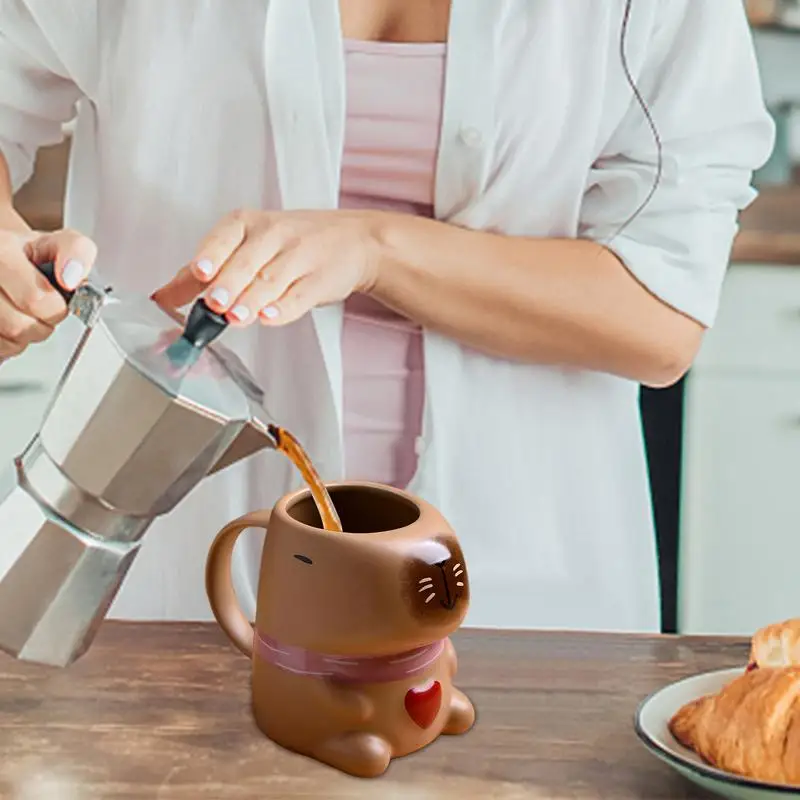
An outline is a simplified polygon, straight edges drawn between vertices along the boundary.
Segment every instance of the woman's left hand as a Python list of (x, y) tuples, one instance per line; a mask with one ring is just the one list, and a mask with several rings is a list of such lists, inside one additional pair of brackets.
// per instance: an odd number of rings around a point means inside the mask
[(154, 300), (165, 307), (180, 308), (202, 294), (211, 308), (236, 325), (248, 325), (257, 320), (265, 324), (278, 325), (293, 322), (315, 307), (343, 300), (356, 291), (368, 291), (375, 282), (377, 239), (375, 233), (375, 212), (324, 210), (320, 211), (236, 211), (218, 223), (200, 245), (195, 258), (153, 296)]

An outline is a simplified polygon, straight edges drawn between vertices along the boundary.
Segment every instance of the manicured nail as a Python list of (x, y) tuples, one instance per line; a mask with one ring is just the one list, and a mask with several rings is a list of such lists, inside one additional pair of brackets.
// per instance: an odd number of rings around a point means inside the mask
[(84, 268), (82, 264), (75, 260), (69, 260), (65, 265), (62, 272), (62, 282), (65, 288), (69, 290), (73, 290), (77, 288), (84, 276)]
[(244, 322), (250, 316), (250, 312), (249, 308), (243, 305), (238, 305), (229, 312), (231, 316), (235, 318), (238, 322)]
[(278, 309), (274, 306), (267, 306), (260, 311), (261, 315), (267, 319), (275, 319), (279, 313)]
[(225, 307), (229, 303), (230, 297), (228, 290), (222, 287), (216, 287), (210, 295), (210, 299), (216, 304), (221, 307)]
[(213, 275), (214, 271), (212, 262), (208, 259), (203, 259), (197, 261), (195, 265), (197, 269), (204, 277), (209, 278)]

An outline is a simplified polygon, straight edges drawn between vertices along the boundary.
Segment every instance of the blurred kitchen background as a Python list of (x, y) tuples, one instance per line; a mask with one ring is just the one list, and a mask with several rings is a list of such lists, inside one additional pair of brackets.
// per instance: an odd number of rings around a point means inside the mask
[[(762, 194), (742, 217), (716, 327), (708, 334), (698, 361), (688, 376), (674, 388), (641, 393), (661, 562), (664, 630), (668, 632), (751, 634), (757, 627), (784, 617), (800, 616), (800, 0), (745, 0), (753, 29), (767, 102), (777, 122), (777, 143), (772, 159), (755, 179)], [(63, 364), (54, 354), (53, 341), (31, 348), (24, 357), (5, 363), (0, 373), (0, 464), (20, 452), (38, 423)], [(69, 131), (63, 145), (40, 152), (33, 180), (17, 194), (18, 207), (34, 228), (49, 229), (60, 227), (62, 198), (69, 147)]]

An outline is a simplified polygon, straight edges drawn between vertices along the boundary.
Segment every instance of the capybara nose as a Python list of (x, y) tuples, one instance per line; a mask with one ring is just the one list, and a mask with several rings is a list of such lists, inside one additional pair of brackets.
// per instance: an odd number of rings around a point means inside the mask
[(468, 584), (466, 567), (461, 549), (454, 538), (440, 538), (416, 542), (408, 552), (409, 557), (406, 571), (407, 597), (415, 616), (434, 622), (451, 612), (461, 608), (468, 598)]

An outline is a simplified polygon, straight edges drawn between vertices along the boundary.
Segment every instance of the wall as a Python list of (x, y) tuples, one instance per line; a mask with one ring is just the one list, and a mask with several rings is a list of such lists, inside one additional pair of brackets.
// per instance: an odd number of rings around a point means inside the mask
[(800, 102), (800, 31), (796, 33), (784, 33), (757, 30), (754, 35), (755, 46), (762, 77), (762, 82), (766, 99), (769, 104), (786, 100), (794, 100)]
[[(760, 66), (763, 90), (767, 104), (771, 106), (784, 102), (794, 102), (800, 104), (800, 32), (785, 33), (757, 30), (754, 35), (757, 58)], [(794, 115), (791, 135), (792, 151), (796, 163), (800, 161), (800, 108)]]

